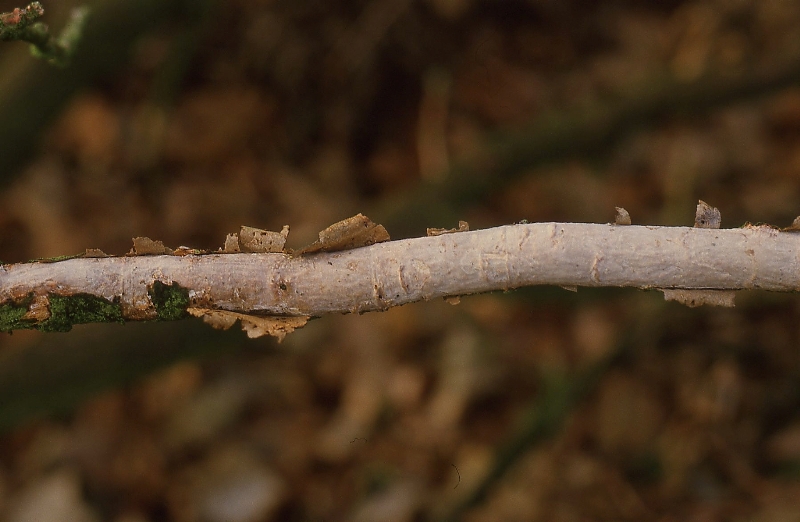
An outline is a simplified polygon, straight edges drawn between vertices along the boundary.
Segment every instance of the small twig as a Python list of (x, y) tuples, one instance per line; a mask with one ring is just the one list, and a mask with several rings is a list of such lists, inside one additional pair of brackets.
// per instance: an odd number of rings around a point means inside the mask
[(33, 2), (23, 9), (16, 8), (12, 11), (7, 13), (0, 13), (0, 40), (26, 40), (25, 35), (25, 31), (40, 17), (44, 15), (44, 10), (39, 2)]
[(32, 54), (60, 67), (68, 65), (82, 34), (89, 12), (89, 8), (85, 6), (79, 7), (72, 11), (70, 20), (59, 37), (55, 37), (51, 34), (47, 25), (36, 21), (44, 14), (44, 10), (40, 2), (33, 2), (23, 9), (17, 8), (7, 13), (0, 13), (0, 40), (17, 40), (30, 42)]

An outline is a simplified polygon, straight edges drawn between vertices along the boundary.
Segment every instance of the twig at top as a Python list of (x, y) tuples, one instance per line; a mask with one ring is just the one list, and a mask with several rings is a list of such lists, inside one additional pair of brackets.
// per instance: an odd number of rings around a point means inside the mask
[(0, 13), (0, 40), (17, 40), (30, 42), (32, 54), (60, 67), (68, 65), (74, 53), (83, 31), (89, 12), (89, 7), (83, 6), (73, 9), (70, 19), (59, 37), (55, 37), (51, 34), (47, 25), (36, 21), (44, 14), (44, 10), (40, 2), (33, 2), (24, 8), (16, 8), (12, 11), (5, 13)]

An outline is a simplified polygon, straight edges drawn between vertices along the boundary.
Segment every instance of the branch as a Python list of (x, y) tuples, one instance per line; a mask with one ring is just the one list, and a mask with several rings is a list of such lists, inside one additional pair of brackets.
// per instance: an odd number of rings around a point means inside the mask
[(627, 212), (618, 208), (617, 224), (546, 223), (512, 225), (470, 232), (465, 222), (455, 230), (429, 229), (429, 237), (362, 245), (389, 240), (384, 228), (361, 215), (337, 223), (320, 233), (320, 240), (297, 252), (288, 254), (284, 248), (288, 227), (279, 233), (243, 227), (241, 233), (229, 235), (223, 251), (206, 253), (182, 248), (174, 252), (159, 242), (137, 237), (131, 255), (120, 257), (88, 257), (106, 254), (95, 250), (73, 259), (0, 265), (0, 331), (27, 328), (65, 332), (77, 323), (140, 320), (175, 320), (191, 315), (200, 316), (217, 328), (228, 328), (238, 319), (251, 337), (268, 334), (281, 338), (311, 318), (327, 314), (378, 311), (413, 302), (536, 285), (558, 285), (574, 291), (578, 286), (656, 288), (665, 291), (665, 297), (693, 306), (708, 304), (732, 306), (734, 289), (800, 290), (800, 236), (794, 232), (798, 225), (782, 230), (766, 225), (729, 229), (703, 228), (719, 226), (719, 211), (700, 201), (694, 227), (629, 226)]
[(19, 40), (31, 43), (31, 51), (34, 55), (60, 67), (64, 67), (69, 64), (83, 30), (89, 10), (86, 6), (72, 10), (71, 19), (59, 37), (55, 37), (51, 34), (47, 25), (35, 21), (44, 15), (44, 10), (40, 2), (33, 2), (23, 9), (17, 8), (7, 13), (0, 13), (0, 40)]

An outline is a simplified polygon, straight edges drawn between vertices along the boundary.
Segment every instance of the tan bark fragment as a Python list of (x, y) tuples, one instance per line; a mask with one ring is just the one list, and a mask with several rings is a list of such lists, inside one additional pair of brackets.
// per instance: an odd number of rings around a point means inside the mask
[(296, 255), (300, 255), (321, 252), (327, 252), (354, 249), (390, 240), (389, 234), (383, 226), (373, 222), (367, 217), (359, 213), (355, 216), (335, 223), (319, 233), (319, 239), (315, 242), (294, 253)]
[(162, 241), (155, 240), (145, 237), (137, 237), (133, 239), (133, 248), (129, 255), (159, 255), (172, 254), (173, 250), (165, 246)]
[(246, 226), (242, 226), (238, 236), (238, 245), (242, 252), (261, 253), (282, 253), (289, 231), (289, 226), (284, 226), (281, 232), (274, 232)]
[(704, 228), (719, 229), (721, 225), (721, 213), (717, 208), (712, 207), (702, 200), (699, 200), (696, 211), (695, 222), (694, 226), (697, 228)]
[(196, 317), (202, 317), (205, 322), (215, 328), (225, 330), (231, 327), (237, 320), (241, 322), (242, 329), (246, 332), (249, 338), (256, 338), (266, 335), (276, 337), (280, 343), (286, 335), (305, 325), (310, 318), (306, 316), (259, 316), (222, 310), (215, 310), (200, 308), (189, 308), (187, 312)]
[(237, 233), (227, 235), (222, 251), (225, 253), (237, 253), (241, 251), (239, 245), (239, 237)]
[(786, 232), (796, 232), (800, 231), (800, 216), (799, 216), (795, 218), (790, 226), (783, 229), (782, 230)]
[(623, 226), (627, 225), (631, 225), (631, 219), (629, 214), (627, 210), (621, 207), (615, 207), (616, 211), (615, 222), (616, 225), (621, 225)]
[(464, 221), (459, 221), (459, 225), (458, 228), (447, 229), (441, 228), (427, 228), (427, 236), (437, 236), (445, 234), (469, 231), (469, 226), (468, 222)]
[(714, 290), (670, 289), (661, 289), (664, 295), (666, 301), (676, 301), (690, 307), (698, 307), (704, 305), (727, 307), (734, 307), (735, 291), (729, 290)]
[(27, 312), (22, 318), (29, 320), (34, 320), (37, 322), (41, 322), (47, 320), (51, 314), (49, 308), (49, 298), (45, 295), (36, 295), (30, 304)]

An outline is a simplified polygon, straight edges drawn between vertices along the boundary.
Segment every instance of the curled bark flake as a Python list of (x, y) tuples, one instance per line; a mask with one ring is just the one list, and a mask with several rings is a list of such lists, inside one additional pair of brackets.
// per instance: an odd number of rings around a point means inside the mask
[(278, 342), (282, 342), (286, 335), (305, 325), (310, 318), (306, 316), (260, 316), (222, 310), (216, 310), (192, 307), (187, 309), (188, 313), (196, 317), (202, 317), (206, 323), (217, 329), (227, 330), (238, 320), (249, 338), (257, 338), (265, 335), (269, 335), (277, 338)]
[[(289, 232), (289, 225), (282, 227), (281, 232), (274, 232), (246, 226), (242, 226), (238, 235), (238, 247), (242, 252), (259, 253), (279, 253), (283, 252), (285, 243)], [(228, 241), (226, 238), (226, 252), (228, 245)]]
[(427, 228), (427, 235), (428, 237), (454, 233), (463, 232), (469, 231), (469, 223), (460, 219), (458, 228), (447, 229), (441, 228)]
[(237, 253), (241, 251), (239, 245), (239, 236), (237, 233), (227, 234), (225, 241), (222, 251), (224, 253)]
[(780, 232), (784, 230), (775, 226), (765, 223), (758, 223), (754, 224), (749, 222), (747, 222), (740, 228), (762, 232), (766, 232), (772, 236), (776, 236)]
[(184, 246), (180, 246), (172, 252), (172, 255), (178, 256), (195, 255), (200, 255), (208, 252), (202, 250)]
[(87, 258), (97, 258), (112, 257), (106, 253), (99, 249), (90, 249), (88, 247), (82, 257)]
[(680, 303), (689, 307), (698, 307), (704, 305), (727, 307), (734, 307), (735, 291), (729, 290), (712, 290), (700, 289), (696, 290), (690, 289), (660, 289), (664, 294), (665, 301), (675, 301)]
[(247, 315), (241, 319), (242, 329), (246, 332), (249, 338), (256, 338), (266, 335), (275, 336), (280, 344), (286, 335), (305, 325), (310, 317), (299, 317), (261, 316)]
[(783, 229), (782, 230), (782, 231), (787, 232), (800, 232), (800, 216), (799, 216), (795, 218), (790, 226)]
[(173, 250), (165, 246), (162, 241), (157, 240), (153, 240), (147, 237), (137, 237), (133, 239), (133, 248), (129, 253), (129, 255), (139, 256), (144, 255), (172, 255)]
[(717, 208), (712, 207), (702, 200), (699, 200), (696, 211), (695, 222), (694, 226), (697, 228), (704, 228), (719, 229), (721, 225), (721, 213)]
[(616, 211), (615, 222), (616, 225), (631, 225), (631, 219), (629, 214), (627, 210), (621, 207), (615, 207)]
[(51, 315), (50, 310), (50, 305), (48, 297), (45, 295), (35, 295), (28, 306), (28, 310), (22, 318), (26, 320), (32, 320), (38, 323), (40, 323), (50, 318)]
[(226, 311), (191, 307), (186, 310), (191, 316), (203, 318), (204, 323), (211, 325), (214, 329), (226, 330), (233, 326), (239, 318), (238, 313)]
[(389, 234), (383, 226), (373, 222), (367, 217), (359, 213), (355, 216), (335, 223), (319, 233), (319, 239), (313, 243), (293, 253), (296, 255), (302, 255), (320, 252), (329, 252), (354, 249), (390, 240)]

